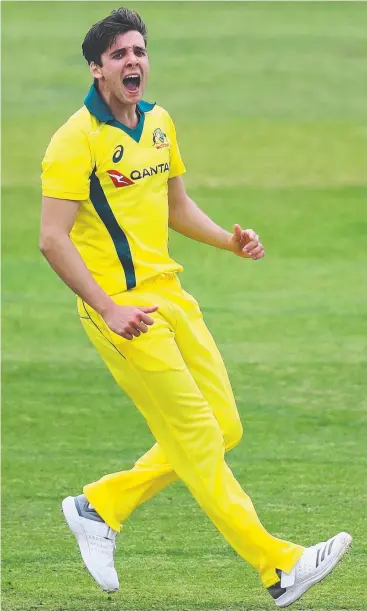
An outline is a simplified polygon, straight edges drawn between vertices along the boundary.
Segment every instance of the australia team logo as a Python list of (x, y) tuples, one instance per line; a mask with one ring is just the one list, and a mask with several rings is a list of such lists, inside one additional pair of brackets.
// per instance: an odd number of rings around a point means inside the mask
[(162, 130), (161, 128), (156, 128), (153, 133), (153, 145), (158, 149), (164, 148), (169, 146), (169, 143), (166, 135)]

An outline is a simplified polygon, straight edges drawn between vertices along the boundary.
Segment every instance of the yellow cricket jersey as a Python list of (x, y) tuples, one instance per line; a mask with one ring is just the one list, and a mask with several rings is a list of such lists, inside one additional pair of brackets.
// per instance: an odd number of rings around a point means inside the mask
[(91, 273), (100, 286), (110, 295), (134, 288), (146, 279), (161, 273), (183, 271), (182, 266), (170, 258), (168, 251), (168, 179), (183, 174), (185, 170), (178, 147), (174, 125), (167, 111), (156, 105), (141, 101), (137, 106), (139, 121), (137, 127), (132, 130), (115, 119), (93, 84), (83, 105), (53, 136), (42, 163), (42, 194), (47, 197), (81, 201), (71, 234), (71, 238)]

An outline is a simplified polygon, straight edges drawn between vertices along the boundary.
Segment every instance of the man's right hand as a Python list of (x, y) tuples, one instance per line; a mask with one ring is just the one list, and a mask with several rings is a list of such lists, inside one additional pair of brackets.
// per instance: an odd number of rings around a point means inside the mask
[(154, 319), (147, 314), (157, 311), (159, 306), (136, 307), (130, 306), (122, 306), (112, 303), (101, 315), (108, 326), (112, 331), (128, 340), (132, 340), (135, 337), (139, 337), (141, 333), (147, 333), (149, 324), (149, 326), (154, 324)]

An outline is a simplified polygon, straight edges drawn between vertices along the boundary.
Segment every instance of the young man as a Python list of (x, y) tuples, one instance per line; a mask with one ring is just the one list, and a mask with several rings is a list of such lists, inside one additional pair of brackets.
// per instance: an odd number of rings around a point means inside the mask
[(62, 507), (67, 522), (76, 537), (85, 565), (103, 590), (114, 591), (119, 587), (114, 561), (115, 538), (121, 526), (134, 509), (179, 477), (232, 547), (259, 572), (261, 580), (279, 607), (287, 607), (332, 570), (351, 544), (351, 536), (341, 533), (323, 543), (307, 548), (272, 537), (260, 523), (250, 499), (241, 488), (225, 461), (224, 454), (240, 441), (242, 429), (227, 373), (214, 341), (206, 327), (197, 301), (182, 289), (177, 274), (183, 268), (169, 257), (167, 244), (169, 227), (188, 237), (231, 252), (243, 258), (260, 259), (265, 252), (255, 232), (236, 225), (230, 234), (210, 220), (187, 195), (181, 176), (185, 170), (178, 148), (174, 125), (168, 113), (161, 107), (141, 101), (149, 71), (146, 28), (138, 14), (121, 8), (93, 26), (84, 39), (83, 52), (95, 80), (82, 106), (52, 138), (43, 162), (43, 204), (40, 248), (52, 267), (78, 297), (78, 310), (84, 329), (119, 385), (130, 397), (144, 416), (157, 442), (130, 470), (112, 474), (85, 486), (81, 495), (64, 499)]

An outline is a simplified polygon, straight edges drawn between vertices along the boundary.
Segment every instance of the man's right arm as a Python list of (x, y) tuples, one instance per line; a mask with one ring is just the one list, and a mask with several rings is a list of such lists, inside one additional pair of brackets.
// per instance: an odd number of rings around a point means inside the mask
[(80, 202), (69, 200), (62, 200), (43, 196), (42, 204), (41, 228), (40, 237), (40, 250), (54, 270), (67, 285), (87, 303), (101, 315), (111, 306), (112, 300), (100, 287), (91, 275), (78, 251), (72, 242), (69, 236), (77, 214)]
[(80, 202), (71, 200), (58, 199), (44, 196), (42, 202), (41, 230), (40, 235), (40, 250), (56, 273), (70, 288), (103, 317), (110, 329), (126, 339), (132, 339), (139, 336), (141, 332), (146, 332), (148, 328), (155, 321), (147, 314), (158, 310), (157, 306), (152, 306), (141, 308), (117, 305), (102, 289), (91, 275), (78, 251), (70, 239), (70, 233), (75, 220)]

